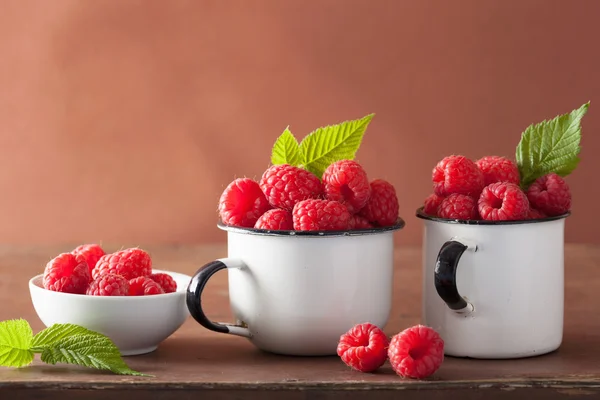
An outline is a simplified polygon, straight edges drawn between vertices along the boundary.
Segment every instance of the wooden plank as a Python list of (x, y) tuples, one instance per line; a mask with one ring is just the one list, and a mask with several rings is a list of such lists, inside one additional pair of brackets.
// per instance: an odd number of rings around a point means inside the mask
[(186, 387), (152, 389), (142, 388), (89, 390), (73, 389), (61, 387), (52, 389), (36, 389), (32, 388), (0, 390), (3, 399), (26, 400), (32, 399), (41, 400), (61, 398), (67, 400), (104, 400), (108, 398), (117, 398), (121, 396), (130, 400), (169, 400), (173, 399), (186, 400), (197, 400), (200, 396), (209, 394), (211, 400), (245, 399), (252, 400), (258, 399), (275, 400), (285, 399), (294, 400), (329, 400), (333, 399), (358, 400), (370, 399), (374, 398), (384, 400), (396, 400), (400, 398), (404, 400), (445, 400), (451, 395), (461, 399), (488, 399), (495, 400), (514, 399), (518, 396), (526, 396), (530, 400), (544, 399), (551, 400), (560, 400), (564, 399), (575, 400), (584, 399), (588, 400), (595, 399), (600, 393), (599, 389), (559, 389), (551, 387), (527, 388), (487, 388), (483, 389), (475, 388), (455, 388), (450, 391), (448, 388), (425, 390), (407, 390), (383, 389), (349, 390), (333, 388), (327, 388), (288, 390), (269, 390), (261, 388), (245, 389), (223, 389), (217, 388), (203, 389), (197, 389)]
[[(387, 363), (378, 373), (366, 374), (351, 371), (336, 357), (286, 357), (261, 352), (244, 339), (206, 331), (191, 319), (152, 354), (125, 358), (132, 368), (154, 375), (153, 378), (124, 377), (70, 366), (48, 366), (36, 361), (32, 366), (21, 369), (0, 368), (0, 398), (50, 398), (58, 389), (62, 398), (96, 398), (100, 396), (126, 394), (131, 400), (151, 395), (153, 399), (188, 398), (210, 390), (212, 398), (255, 398), (279, 398), (284, 393), (291, 399), (316, 398), (320, 399), (364, 397), (366, 389), (380, 398), (396, 398), (401, 390), (403, 398), (439, 398), (449, 391), (465, 398), (479, 398), (486, 395), (496, 399), (525, 392), (530, 398), (578, 398), (600, 393), (600, 321), (598, 317), (600, 280), (600, 248), (582, 245), (566, 245), (565, 339), (559, 351), (543, 356), (519, 360), (473, 360), (448, 357), (438, 372), (425, 382), (403, 379), (394, 374)], [(46, 261), (54, 255), (69, 248), (0, 248), (0, 320), (23, 317), (30, 321), (35, 332), (43, 328), (31, 305), (27, 285), (28, 278), (42, 271)], [(385, 332), (390, 335), (419, 322), (421, 299), (421, 250), (417, 248), (397, 248), (394, 307)], [(191, 274), (205, 262), (227, 254), (222, 244), (192, 247), (146, 247), (152, 252), (155, 268), (168, 269)], [(226, 273), (219, 273), (210, 281), (203, 302), (211, 317), (218, 320), (230, 320)]]

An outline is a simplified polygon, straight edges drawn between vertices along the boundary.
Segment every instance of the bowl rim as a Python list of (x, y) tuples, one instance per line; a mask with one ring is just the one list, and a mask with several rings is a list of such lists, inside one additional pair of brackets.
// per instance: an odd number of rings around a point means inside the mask
[[(173, 297), (186, 296), (187, 292), (187, 287), (178, 288), (175, 292), (144, 296), (94, 296), (82, 294), (68, 293), (49, 290), (36, 283), (36, 280), (40, 280), (43, 279), (43, 273), (34, 276), (29, 279), (28, 284), (30, 292), (34, 290), (54, 296), (64, 296), (87, 300), (88, 301), (123, 301), (123, 299), (129, 299), (126, 301), (160, 301), (160, 299), (167, 299)], [(152, 273), (165, 273), (174, 276), (172, 274), (179, 275), (179, 278), (191, 281), (192, 277), (186, 274), (174, 271), (157, 269), (153, 269)]]

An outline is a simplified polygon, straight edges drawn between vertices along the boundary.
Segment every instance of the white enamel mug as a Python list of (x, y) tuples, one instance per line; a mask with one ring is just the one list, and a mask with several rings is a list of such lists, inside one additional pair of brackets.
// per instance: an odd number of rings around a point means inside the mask
[(524, 358), (552, 352), (560, 347), (563, 335), (564, 291), (564, 233), (565, 219), (569, 214), (544, 219), (521, 221), (457, 221), (429, 217), (419, 209), (416, 216), (424, 220), (422, 322), (438, 331), (445, 342), (445, 354), (450, 356), (493, 359)]
[[(339, 232), (335, 231), (319, 232), (269, 231), (248, 228), (239, 228), (218, 224), (219, 228), (227, 231), (228, 245), (228, 256), (208, 263), (199, 269), (191, 280), (187, 290), (187, 305), (190, 313), (197, 322), (209, 330), (246, 337), (261, 350), (280, 354), (313, 356), (322, 355), (335, 355), (340, 336), (357, 323), (370, 322), (382, 328), (387, 324), (391, 308), (394, 264), (394, 232), (405, 225), (400, 218), (396, 225), (383, 228)], [(230, 307), (237, 321), (236, 325), (209, 321), (202, 307), (201, 295), (206, 283), (215, 272), (226, 269), (228, 273)]]

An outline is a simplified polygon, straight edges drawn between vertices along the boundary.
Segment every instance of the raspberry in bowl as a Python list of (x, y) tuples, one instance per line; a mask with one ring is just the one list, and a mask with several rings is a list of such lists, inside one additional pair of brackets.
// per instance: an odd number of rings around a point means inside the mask
[(497, 359), (530, 357), (549, 353), (559, 348), (563, 339), (564, 281), (564, 234), (566, 220), (571, 213), (572, 199), (567, 177), (577, 166), (581, 131), (580, 122), (587, 109), (587, 104), (572, 112), (531, 126), (523, 133), (517, 148), (514, 160), (504, 156), (486, 155), (478, 160), (470, 159), (462, 155), (450, 155), (439, 161), (432, 171), (432, 191), (415, 214), (424, 222), (423, 267), (423, 324), (436, 327), (445, 344), (445, 354), (460, 357)]
[[(197, 271), (188, 288), (187, 304), (192, 317), (206, 329), (247, 338), (260, 349), (278, 354), (311, 356), (335, 355), (340, 335), (359, 322), (366, 320), (381, 328), (387, 323), (391, 309), (394, 265), (394, 233), (403, 228), (404, 222), (399, 216), (399, 203), (397, 191), (392, 183), (380, 178), (370, 178), (365, 167), (353, 157), (371, 116), (361, 119), (319, 129), (309, 135), (299, 144), (287, 129), (273, 146), (272, 163), (258, 179), (239, 178), (231, 182), (224, 190), (219, 200), (219, 228), (227, 232), (228, 251), (226, 257), (209, 262)], [(208, 318), (201, 300), (203, 289), (212, 275), (226, 269), (229, 277), (229, 301), (237, 323), (214, 322)]]
[(99, 245), (86, 245), (58, 255), (47, 263), (43, 273), (30, 279), (29, 288), (32, 302), (38, 316), (47, 327), (57, 323), (69, 323), (79, 325), (107, 336), (114, 342), (124, 356), (143, 354), (153, 351), (182, 325), (189, 316), (185, 301), (186, 289), (191, 277), (171, 271), (153, 269), (150, 255), (144, 250), (137, 248), (126, 249), (107, 254)]

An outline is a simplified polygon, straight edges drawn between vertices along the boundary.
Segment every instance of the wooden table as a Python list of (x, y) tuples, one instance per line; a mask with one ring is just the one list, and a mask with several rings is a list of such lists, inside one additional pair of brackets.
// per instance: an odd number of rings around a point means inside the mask
[[(124, 395), (129, 399), (198, 399), (204, 394), (216, 399), (245, 399), (266, 398), (281, 399), (283, 394), (290, 400), (311, 398), (320, 399), (340, 398), (347, 399), (377, 398), (386, 399), (441, 399), (452, 394), (461, 399), (489, 399), (512, 398), (517, 394), (524, 394), (530, 398), (570, 399), (581, 398), (590, 399), (600, 397), (600, 247), (568, 245), (566, 249), (566, 291), (565, 334), (562, 348), (551, 354), (530, 359), (498, 361), (447, 358), (436, 374), (426, 381), (403, 379), (394, 374), (388, 364), (375, 374), (363, 374), (350, 370), (336, 357), (307, 358), (278, 356), (261, 352), (244, 339), (207, 331), (190, 319), (152, 354), (125, 358), (133, 369), (155, 375), (151, 378), (119, 376), (71, 366), (46, 366), (37, 361), (31, 366), (20, 369), (0, 368), (0, 399), (42, 399), (58, 397), (65, 399), (105, 399), (109, 396)], [(28, 278), (41, 272), (46, 261), (69, 247), (57, 248), (32, 247), (28, 248), (0, 248), (0, 320), (22, 317), (30, 321), (35, 333), (43, 328), (31, 305), (27, 285)], [(419, 248), (400, 248), (396, 250), (395, 305), (386, 332), (391, 335), (420, 321), (421, 253)], [(155, 266), (191, 274), (206, 261), (226, 255), (224, 244), (193, 247), (144, 247), (152, 253)], [(227, 296), (226, 273), (219, 273), (210, 281), (203, 302), (214, 320), (231, 320)]]

